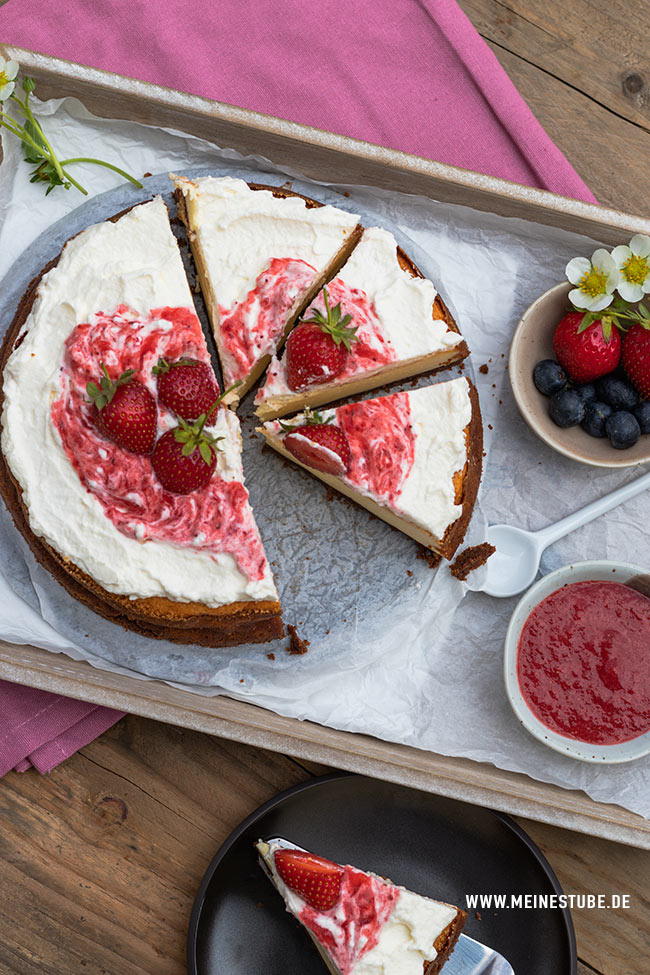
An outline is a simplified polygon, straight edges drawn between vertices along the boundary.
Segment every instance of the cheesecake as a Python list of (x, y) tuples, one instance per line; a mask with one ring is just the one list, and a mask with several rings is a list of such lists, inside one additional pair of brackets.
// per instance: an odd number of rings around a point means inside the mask
[(300, 326), (289, 339), (282, 357), (274, 356), (255, 399), (257, 415), (265, 421), (307, 407), (316, 407), (427, 372), (458, 364), (469, 352), (451, 314), (431, 281), (425, 278), (387, 230), (374, 227), (364, 230), (362, 237), (340, 272), (328, 283), (303, 315), (303, 322), (331, 320), (334, 308), (339, 321), (347, 319), (347, 351), (334, 369), (331, 365), (315, 371), (305, 380), (297, 371), (292, 361), (296, 357), (295, 342)]
[(255, 383), (305, 307), (345, 261), (360, 234), (357, 216), (330, 205), (323, 205), (283, 188), (261, 186), (230, 177), (204, 177), (193, 180), (173, 176), (179, 215), (185, 225), (218, 350), (226, 389), (238, 383), (229, 400), (235, 405)]
[(270, 446), (288, 460), (297, 464), (383, 520), (446, 559), (452, 558), (465, 535), (476, 499), (481, 476), (483, 448), (482, 425), (476, 388), (466, 376), (418, 388), (317, 411), (305, 411), (288, 420), (269, 420), (258, 429)]
[(283, 839), (276, 838), (256, 843), (260, 865), (284, 900), (286, 908), (307, 931), (331, 975), (438, 975), (449, 957), (459, 937), (466, 919), (466, 913), (456, 907), (411, 891), (377, 875), (349, 865), (342, 865), (310, 853)]
[[(1, 350), (1, 436), (0, 491), (16, 523), (38, 559), (69, 592), (99, 614), (147, 636), (212, 646), (265, 641), (282, 635), (279, 600), (243, 479), (239, 422), (235, 414), (219, 403), (203, 421), (210, 443), (214, 442), (214, 473), (203, 487), (186, 494), (166, 490), (156, 475), (152, 460), (153, 440), (178, 427), (179, 419), (157, 399), (156, 364), (189, 359), (213, 370), (165, 204), (160, 196), (79, 233), (30, 286), (8, 331)], [(136, 385), (151, 407), (152, 443), (140, 453), (110, 439), (98, 421), (88, 394), (105, 380)]]

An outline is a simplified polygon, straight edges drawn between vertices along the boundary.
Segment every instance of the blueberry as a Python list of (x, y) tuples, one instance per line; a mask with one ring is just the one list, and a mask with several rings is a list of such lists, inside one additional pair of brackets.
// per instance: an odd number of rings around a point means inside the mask
[(558, 362), (552, 359), (546, 359), (537, 363), (533, 371), (533, 380), (535, 385), (539, 392), (546, 396), (550, 396), (564, 388), (567, 381), (567, 375)]
[(602, 438), (607, 437), (606, 428), (606, 422), (613, 412), (612, 407), (607, 404), (597, 401), (586, 403), (582, 423), (582, 427), (586, 433), (593, 437)]
[(606, 422), (606, 432), (612, 446), (617, 449), (626, 449), (633, 446), (638, 440), (641, 432), (639, 424), (636, 418), (629, 412), (621, 410), (611, 415)]
[(596, 380), (596, 388), (598, 399), (617, 409), (629, 411), (638, 403), (638, 393), (628, 380), (614, 374), (610, 374)]
[(562, 389), (551, 397), (549, 410), (551, 418), (555, 424), (561, 427), (566, 428), (577, 425), (581, 422), (584, 413), (585, 405), (577, 392), (571, 389)]
[(643, 400), (634, 407), (631, 411), (639, 423), (641, 434), (646, 434), (650, 433), (650, 401), (646, 400)]
[(597, 399), (596, 386), (592, 383), (589, 383), (581, 385), (575, 387), (576, 392), (578, 393), (585, 404), (589, 402), (596, 401)]

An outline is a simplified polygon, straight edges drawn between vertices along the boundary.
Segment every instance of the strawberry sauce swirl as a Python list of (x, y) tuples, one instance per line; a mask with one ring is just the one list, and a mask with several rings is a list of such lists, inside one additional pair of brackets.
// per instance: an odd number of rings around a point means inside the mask
[(261, 356), (274, 351), (276, 342), (282, 333), (291, 309), (297, 299), (312, 284), (317, 270), (303, 260), (287, 258), (273, 258), (268, 268), (257, 277), (254, 288), (249, 291), (246, 297), (229, 309), (219, 306), (220, 322), (219, 331), (226, 386), (244, 378)]
[(342, 406), (337, 409), (335, 423), (346, 433), (352, 457), (346, 479), (361, 489), (394, 506), (413, 465), (415, 456), (415, 437), (411, 428), (409, 398), (407, 393), (398, 393), (389, 396)]
[[(122, 534), (142, 542), (159, 541), (212, 554), (230, 553), (249, 580), (260, 580), (264, 575), (266, 563), (262, 545), (248, 502), (248, 493), (240, 481), (226, 481), (215, 474), (206, 487), (184, 496), (165, 491), (155, 477), (149, 456), (136, 455), (103, 438), (93, 424), (86, 394), (86, 384), (99, 379), (101, 362), (114, 378), (128, 369), (155, 394), (155, 383), (151, 371), (161, 355), (173, 361), (185, 355), (210, 362), (198, 317), (187, 308), (161, 308), (152, 310), (145, 321), (123, 305), (113, 315), (98, 313), (90, 322), (77, 325), (66, 341), (60, 376), (62, 395), (51, 406), (51, 416), (69, 460), (87, 490), (100, 502), (107, 517)], [(159, 433), (175, 425), (175, 417), (159, 405)]]
[(327, 949), (343, 974), (349, 975), (360, 958), (378, 943), (380, 933), (400, 896), (400, 889), (387, 884), (375, 877), (345, 865), (339, 901), (330, 911), (321, 912), (307, 905), (300, 911), (300, 918), (305, 925)]

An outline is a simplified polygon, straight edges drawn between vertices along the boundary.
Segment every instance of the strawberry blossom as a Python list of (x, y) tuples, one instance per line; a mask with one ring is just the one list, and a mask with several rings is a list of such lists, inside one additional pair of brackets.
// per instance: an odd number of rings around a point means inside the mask
[(611, 256), (615, 262), (620, 275), (620, 280), (617, 286), (618, 292), (623, 299), (629, 302), (637, 302), (642, 300), (645, 294), (650, 293), (650, 237), (642, 234), (637, 234), (630, 241), (629, 245), (621, 245), (614, 248)]
[(570, 283), (576, 286), (569, 292), (569, 299), (575, 308), (593, 312), (601, 311), (612, 303), (615, 290), (620, 280), (620, 272), (612, 255), (601, 247), (593, 253), (591, 260), (579, 256), (569, 261), (566, 267), (566, 275)]
[(19, 67), (18, 63), (14, 61), (8, 61), (0, 55), (0, 102), (7, 100), (13, 93), (15, 86), (15, 79), (18, 73)]

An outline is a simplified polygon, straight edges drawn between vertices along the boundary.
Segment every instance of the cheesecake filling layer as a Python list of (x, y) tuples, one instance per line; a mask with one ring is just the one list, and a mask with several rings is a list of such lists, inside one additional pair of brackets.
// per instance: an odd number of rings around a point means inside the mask
[(270, 840), (264, 859), (276, 886), (284, 898), (288, 910), (304, 924), (332, 961), (334, 968), (343, 975), (422, 975), (425, 963), (435, 960), (437, 953), (433, 943), (458, 914), (455, 908), (414, 893), (374, 875), (348, 865), (344, 866), (340, 898), (329, 911), (320, 911), (313, 908), (295, 891), (288, 888), (275, 869), (274, 855), (277, 850), (296, 848), (285, 840)]
[[(17, 346), (9, 358), (3, 375), (2, 449), (8, 465), (21, 488), (31, 530), (68, 561), (89, 575), (108, 591), (137, 598), (158, 596), (215, 607), (242, 600), (277, 599), (269, 565), (260, 566), (256, 541), (251, 565), (239, 551), (240, 563), (233, 553), (202, 547), (201, 533), (215, 530), (210, 522), (201, 528), (189, 519), (178, 530), (185, 540), (198, 528), (191, 545), (178, 544), (178, 538), (152, 538), (152, 524), (138, 517), (143, 499), (139, 492), (125, 490), (124, 502), (133, 506), (118, 513), (126, 531), (120, 530), (106, 513), (113, 501), (89, 490), (69, 456), (52, 414), (63, 420), (62, 396), (71, 395), (66, 372), (67, 341), (78, 326), (87, 325), (89, 336), (103, 312), (106, 366), (117, 367), (128, 326), (115, 312), (126, 307), (133, 318), (133, 343), (164, 343), (174, 324), (161, 317), (164, 309), (174, 309), (187, 326), (183, 334), (197, 359), (208, 356), (177, 247), (162, 198), (136, 207), (116, 221), (90, 227), (66, 244), (57, 265), (43, 277)], [(218, 475), (225, 483), (242, 482), (238, 420), (222, 409), (218, 415), (227, 448), (220, 457)], [(111, 444), (97, 444), (97, 483), (112, 484), (107, 464)], [(92, 471), (87, 457), (83, 462), (86, 477), (93, 482)], [(243, 511), (251, 511), (242, 497)], [(163, 505), (159, 515), (167, 521)]]
[[(439, 539), (445, 532), (462, 513), (462, 507), (457, 501), (454, 475), (464, 470), (467, 460), (467, 444), (466, 429), (471, 419), (471, 405), (468, 381), (463, 377), (450, 381), (321, 411), (322, 418), (340, 427), (346, 434), (352, 458), (348, 471), (340, 477), (346, 485), (394, 511)], [(278, 420), (263, 424), (270, 437), (281, 441), (286, 434)], [(300, 424), (304, 418), (301, 414), (284, 423), (292, 426)]]
[[(444, 320), (432, 318), (434, 300), (437, 293), (431, 281), (413, 276), (400, 266), (397, 256), (397, 242), (391, 233), (380, 228), (369, 228), (364, 231), (362, 238), (337, 277), (327, 287), (330, 308), (341, 302), (341, 312), (352, 316), (351, 326), (358, 326), (357, 342), (353, 342), (343, 371), (329, 381), (333, 386), (351, 377), (379, 371), (391, 362), (402, 361), (452, 349), (462, 343), (462, 335), (450, 329)], [(272, 397), (294, 394), (288, 385), (285, 359), (274, 357), (269, 366), (264, 386), (258, 391), (255, 402), (260, 403)], [(302, 317), (308, 320), (313, 309), (326, 310), (322, 292)]]
[[(213, 322), (222, 351), (221, 331), (225, 323), (230, 334), (223, 344), (224, 380), (227, 386), (244, 377), (258, 359), (276, 349), (293, 305), (331, 264), (358, 224), (358, 216), (332, 206), (310, 207), (299, 196), (277, 197), (268, 190), (252, 190), (242, 179), (206, 177), (193, 180), (175, 178), (175, 186), (183, 194), (194, 243), (199, 252), (219, 314), (219, 322)], [(258, 323), (257, 312), (266, 311), (266, 323)], [(276, 319), (269, 321), (271, 311)]]

